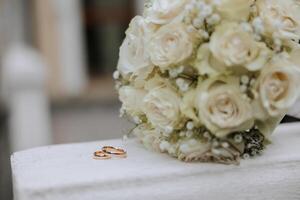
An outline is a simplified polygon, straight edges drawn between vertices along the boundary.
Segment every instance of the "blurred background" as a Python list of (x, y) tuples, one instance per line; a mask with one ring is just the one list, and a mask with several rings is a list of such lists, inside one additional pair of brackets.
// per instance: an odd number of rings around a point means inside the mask
[(9, 157), (12, 152), (18, 151), (42, 145), (81, 142), (116, 138), (120, 138), (132, 126), (127, 122), (119, 118), (119, 110), (120, 106), (114, 86), (112, 74), (116, 67), (118, 59), (118, 50), (125, 35), (125, 31), (131, 18), (137, 14), (142, 12), (143, 0), (6, 0), (0, 0), (0, 200), (8, 200), (12, 199)]

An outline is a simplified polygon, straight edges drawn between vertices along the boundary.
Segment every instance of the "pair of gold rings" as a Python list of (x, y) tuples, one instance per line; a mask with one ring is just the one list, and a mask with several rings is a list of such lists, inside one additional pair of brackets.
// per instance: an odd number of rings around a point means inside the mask
[(111, 159), (113, 157), (122, 158), (126, 158), (127, 156), (127, 152), (123, 149), (110, 146), (104, 146), (101, 150), (94, 152), (93, 158), (97, 160), (104, 160)]

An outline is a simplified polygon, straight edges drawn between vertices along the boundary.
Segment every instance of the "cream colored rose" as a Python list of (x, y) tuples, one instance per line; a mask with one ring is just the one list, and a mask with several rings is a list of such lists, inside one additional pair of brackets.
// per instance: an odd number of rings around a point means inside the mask
[(146, 93), (147, 92), (141, 89), (136, 89), (130, 86), (124, 86), (119, 89), (119, 98), (122, 103), (122, 109), (131, 115), (141, 114), (142, 112), (142, 106), (143, 108), (142, 99), (145, 97)]
[(214, 57), (212, 53), (209, 48), (209, 43), (205, 43), (200, 46), (197, 52), (197, 55), (193, 65), (197, 70), (200, 75), (207, 75), (211, 77), (213, 77), (218, 76), (218, 75), (226, 70), (226, 67), (224, 70), (224, 64), (217, 61)]
[(224, 63), (225, 67), (242, 66), (246, 68), (250, 71), (256, 71), (261, 69), (266, 63), (270, 57), (270, 51), (264, 43), (255, 41), (252, 33), (243, 30), (242, 26), (236, 23), (224, 23), (219, 26), (213, 34), (209, 46), (211, 51), (213, 55), (219, 62)]
[(250, 103), (243, 98), (238, 86), (238, 80), (227, 82), (216, 80), (208, 80), (202, 83), (198, 92), (198, 96), (196, 100), (196, 106), (198, 110), (199, 117), (201, 121), (212, 133), (218, 137), (224, 137), (231, 133), (238, 131), (246, 130), (252, 127), (254, 123), (254, 121)]
[(223, 19), (227, 20), (242, 21), (248, 20), (250, 13), (252, 3), (253, 5), (253, 0), (219, 0), (217, 5), (217, 9), (221, 15)]
[(145, 21), (143, 17), (137, 16), (132, 20), (126, 33), (126, 37), (122, 44), (120, 48), (119, 56), (118, 69), (121, 73), (126, 75), (130, 73), (135, 73), (145, 68), (149, 68), (153, 66), (150, 60), (149, 54), (147, 52), (146, 45), (152, 32), (154, 31), (155, 27)]
[(186, 31), (186, 26), (180, 23), (173, 23), (162, 27), (154, 34), (150, 42), (149, 47), (149, 52), (152, 62), (157, 66), (163, 69), (173, 64), (177, 64), (183, 61), (191, 56), (193, 52), (193, 37)]
[(297, 69), (300, 73), (300, 46), (299, 48), (293, 49), (293, 50), (290, 54), (291, 63), (292, 62), (293, 62), (297, 68)]
[(174, 91), (171, 89), (167, 87), (159, 87), (151, 90), (149, 92), (145, 97), (143, 100), (143, 108), (144, 112), (149, 120), (153, 126), (161, 128), (162, 130), (166, 130), (168, 128), (170, 129), (175, 128), (180, 119), (180, 105), (181, 99), (179, 95)]
[(145, 14), (147, 20), (153, 23), (162, 25), (170, 22), (181, 15), (184, 11), (184, 7), (191, 1), (189, 0), (153, 0), (150, 7), (146, 9)]
[(260, 76), (258, 84), (259, 96), (262, 104), (264, 108), (271, 117), (277, 117), (282, 115), (286, 113), (291, 106), (296, 102), (299, 95), (299, 91), (300, 78), (298, 68), (294, 63), (290, 62), (286, 55), (279, 55), (274, 57), (272, 61), (265, 67)]
[(300, 40), (300, 5), (294, 0), (257, 0), (256, 5), (257, 3), (258, 13), (259, 17), (262, 19), (264, 27), (264, 35), (272, 37), (274, 33), (277, 36), (282, 39), (291, 39)]
[(133, 134), (142, 142), (147, 149), (152, 150), (159, 152), (160, 152), (161, 133), (155, 129), (151, 127), (147, 124), (142, 124), (133, 130)]

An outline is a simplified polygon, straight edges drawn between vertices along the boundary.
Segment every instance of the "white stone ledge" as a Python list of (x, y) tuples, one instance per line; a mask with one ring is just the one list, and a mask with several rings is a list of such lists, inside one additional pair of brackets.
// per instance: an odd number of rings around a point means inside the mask
[[(89, 143), (43, 147), (16, 153), (12, 157), (12, 164), (15, 200), (90, 200), (102, 199), (109, 200), (138, 199), (147, 200), (158, 199), (217, 200), (236, 199), (240, 200), (245, 199), (300, 200), (300, 124), (280, 125), (274, 135), (273, 144), (265, 151), (264, 155), (255, 159), (243, 161), (240, 166), (194, 163), (183, 163), (171, 158), (166, 155), (154, 153), (146, 150), (139, 144), (129, 141), (123, 144), (121, 140), (114, 140)], [(98, 161), (92, 159), (92, 153), (103, 145), (112, 145), (124, 147), (128, 152), (128, 158)]]

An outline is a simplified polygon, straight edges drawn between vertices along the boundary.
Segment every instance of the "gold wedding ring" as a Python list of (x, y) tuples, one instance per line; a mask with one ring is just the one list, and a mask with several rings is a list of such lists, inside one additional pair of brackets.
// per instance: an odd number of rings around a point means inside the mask
[(127, 153), (124, 149), (112, 147), (113, 146), (104, 146), (102, 149), (103, 152), (113, 156), (121, 158), (125, 158), (127, 157)]
[(102, 151), (97, 151), (95, 152), (94, 153), (94, 157), (92, 157), (96, 160), (104, 160), (111, 159), (111, 155), (109, 155), (109, 154)]

